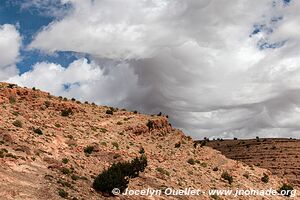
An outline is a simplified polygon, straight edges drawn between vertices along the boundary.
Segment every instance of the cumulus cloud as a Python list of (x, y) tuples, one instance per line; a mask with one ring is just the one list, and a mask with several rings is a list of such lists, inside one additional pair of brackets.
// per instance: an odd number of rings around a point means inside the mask
[[(79, 60), (72, 64), (65, 70), (55, 64), (60, 71), (57, 76), (50, 66), (54, 64), (41, 63), (36, 65), (34, 70), (11, 80), (32, 86), (40, 83), (31, 81), (42, 74), (47, 77), (48, 72), (61, 80), (56, 87), (50, 88), (50, 80), (43, 82), (41, 77), (41, 87), (58, 94), (73, 95), (106, 104), (121, 106), (153, 113), (161, 111), (170, 115), (172, 123), (196, 138), (211, 137), (252, 137), (257, 135), (264, 136), (298, 136), (298, 121), (300, 117), (299, 72), (300, 68), (298, 55), (300, 38), (298, 32), (300, 2), (292, 1), (288, 4), (283, 1), (259, 1), (235, 0), (231, 1), (193, 0), (182, 1), (176, 0), (104, 0), (100, 1), (84, 0), (63, 0), (62, 3), (72, 4), (72, 11), (62, 19), (53, 22), (38, 33), (29, 47), (47, 52), (70, 51), (89, 54), (92, 59), (91, 64), (84, 60)], [(74, 64), (80, 73), (92, 77), (82, 80), (77, 76), (71, 76), (74, 72), (67, 72)], [(71, 86), (66, 90), (61, 86), (71, 82)], [(65, 77), (70, 76), (70, 80)]]
[(0, 25), (0, 53), (1, 51), (0, 58), (0, 80), (5, 80), (5, 79), (18, 73), (18, 71), (15, 65), (18, 60), (19, 56), (19, 51), (21, 44), (21, 37), (18, 31), (15, 27), (14, 25), (6, 24), (2, 25)]
[[(16, 83), (22, 86), (36, 87), (45, 91), (48, 91), (54, 94), (64, 96), (71, 98), (75, 97), (82, 101), (89, 100), (106, 105), (110, 105), (112, 101), (116, 102), (125, 98), (128, 93), (129, 88), (133, 90), (137, 82), (137, 78), (132, 69), (129, 69), (127, 64), (117, 64), (107, 72), (99, 65), (93, 62), (90, 62), (86, 59), (82, 58), (75, 61), (65, 68), (58, 64), (44, 62), (38, 63), (33, 66), (33, 69), (25, 73), (10, 78), (6, 81)], [(126, 84), (119, 84), (119, 81), (126, 82)]]

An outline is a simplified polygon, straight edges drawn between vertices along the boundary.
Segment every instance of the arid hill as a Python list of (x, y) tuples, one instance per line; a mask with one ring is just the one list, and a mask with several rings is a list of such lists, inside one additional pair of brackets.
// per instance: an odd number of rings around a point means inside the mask
[[(55, 97), (35, 89), (22, 88), (12, 84), (0, 83), (0, 196), (1, 200), (11, 199), (16, 200), (66, 199), (83, 199), (87, 200), (100, 199), (234, 199), (232, 196), (224, 196), (210, 195), (206, 192), (200, 196), (126, 196), (106, 197), (92, 189), (93, 180), (98, 174), (115, 162), (131, 160), (140, 154), (139, 151), (143, 148), (148, 159), (148, 165), (145, 171), (136, 178), (130, 180), (129, 189), (145, 189), (149, 188), (165, 190), (166, 188), (183, 189), (188, 187), (205, 191), (212, 189), (277, 189), (286, 181), (272, 175), (268, 170), (250, 166), (227, 158), (219, 152), (209, 147), (194, 146), (194, 141), (170, 125), (167, 118), (163, 116), (150, 116), (129, 111), (86, 103), (82, 103), (74, 99), (70, 100), (60, 97)], [(235, 199), (286, 199), (284, 197), (274, 196), (242, 196)], [(226, 171), (233, 179), (232, 184), (220, 176)], [(266, 184), (261, 179), (264, 173), (270, 178)], [(146, 125), (151, 121), (151, 127)]]
[(216, 140), (207, 142), (207, 146), (212, 147), (220, 151), (229, 158), (242, 161), (250, 165), (253, 165), (268, 169), (274, 174), (287, 179), (291, 183), (295, 185), (300, 186), (300, 140), (279, 138), (275, 139), (269, 138), (256, 138), (258, 139), (244, 140), (227, 140), (221, 141)]

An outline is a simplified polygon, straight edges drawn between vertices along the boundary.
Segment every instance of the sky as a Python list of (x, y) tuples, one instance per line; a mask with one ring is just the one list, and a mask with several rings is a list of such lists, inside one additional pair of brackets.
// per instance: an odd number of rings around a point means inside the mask
[(35, 87), (53, 94), (104, 105), (114, 106), (151, 114), (163, 113), (169, 116), (171, 124), (197, 140), (205, 137), (216, 138), (287, 137), (299, 137), (300, 123), (300, 1), (290, 0), (184, 0), (15, 0), (1, 0), (0, 8), (0, 81), (15, 83), (21, 86)]

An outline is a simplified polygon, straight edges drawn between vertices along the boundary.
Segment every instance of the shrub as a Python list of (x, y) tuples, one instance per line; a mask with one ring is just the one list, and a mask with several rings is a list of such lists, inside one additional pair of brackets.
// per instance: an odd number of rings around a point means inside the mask
[(49, 102), (51, 101), (45, 101), (44, 104), (47, 108), (49, 107), (51, 103)]
[(170, 176), (170, 173), (166, 170), (163, 168), (160, 167), (156, 168), (156, 171), (160, 172), (160, 173), (165, 175)]
[(218, 167), (214, 167), (213, 170), (214, 171), (218, 171), (219, 170)]
[(101, 131), (99, 132), (106, 133), (107, 131), (107, 129), (103, 128), (98, 129)]
[(14, 104), (16, 101), (15, 97), (11, 96), (10, 95), (9, 100), (10, 104)]
[(201, 145), (201, 147), (206, 146), (207, 142), (207, 140), (203, 140), (201, 143), (200, 147)]
[(283, 196), (289, 196), (287, 197), (291, 196), (292, 190), (293, 192), (293, 187), (290, 185), (285, 183), (279, 188), (278, 193), (285, 195)]
[(59, 188), (58, 191), (59, 196), (61, 196), (63, 198), (67, 198), (68, 197), (68, 193), (64, 190), (61, 188)]
[(262, 182), (267, 183), (269, 182), (269, 176), (268, 175), (264, 173), (262, 178), (261, 179)]
[(124, 192), (128, 185), (129, 181), (130, 178), (134, 178), (138, 176), (140, 171), (142, 173), (147, 165), (147, 159), (143, 154), (140, 158), (136, 158), (130, 162), (121, 162), (115, 163), (110, 167), (106, 170), (105, 170), (100, 174), (96, 177), (93, 183), (93, 188), (97, 191), (106, 193), (110, 195), (114, 195), (111, 193), (114, 188), (119, 188), (121, 193)]
[(179, 142), (175, 144), (175, 148), (180, 148), (181, 144), (180, 142)]
[(84, 153), (89, 154), (90, 154), (94, 151), (94, 147), (92, 146), (88, 146), (84, 148)]
[(194, 159), (192, 158), (191, 158), (187, 160), (188, 163), (192, 165), (194, 165), (196, 163)]
[(139, 151), (140, 154), (144, 154), (145, 152), (144, 148), (142, 146)]
[(147, 124), (145, 125), (148, 127), (149, 131), (153, 129), (154, 122), (152, 120), (148, 120)]
[(60, 171), (64, 174), (67, 175), (72, 173), (73, 172), (69, 169), (64, 167), (63, 168), (62, 167)]
[(119, 147), (119, 144), (116, 142), (112, 142), (113, 147), (115, 147), (118, 151)]
[[(207, 163), (204, 162), (200, 164), (202, 167), (207, 167)], [(197, 161), (196, 159), (196, 163), (199, 163), (198, 159)]]
[(13, 125), (20, 128), (23, 126), (22, 122), (19, 120), (17, 120), (13, 122)]
[(67, 117), (68, 116), (72, 114), (73, 114), (73, 112), (71, 108), (67, 108), (69, 109), (65, 109), (61, 111), (61, 116)]
[(243, 176), (248, 179), (249, 179), (249, 173), (244, 173)]
[(233, 181), (233, 177), (226, 171), (222, 173), (221, 178), (223, 178), (223, 179), (228, 181), (228, 182), (230, 185)]
[(42, 135), (43, 133), (41, 129), (39, 128), (37, 128), (33, 130), (33, 132), (39, 135)]
[(62, 161), (62, 163), (67, 164), (68, 163), (68, 159), (67, 158), (63, 158)]
[(113, 110), (109, 110), (111, 109), (107, 110), (106, 109), (106, 114), (114, 115), (113, 114)]
[(144, 154), (139, 157), (139, 158), (137, 157), (132, 160), (130, 164), (130, 169), (131, 167), (130, 173), (128, 173), (130, 178), (133, 178), (138, 177), (139, 173), (140, 172), (144, 172), (145, 169), (148, 163), (147, 161), (147, 157)]

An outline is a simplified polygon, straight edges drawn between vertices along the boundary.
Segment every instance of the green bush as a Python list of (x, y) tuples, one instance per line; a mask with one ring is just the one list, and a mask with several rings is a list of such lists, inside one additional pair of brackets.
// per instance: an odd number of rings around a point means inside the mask
[(106, 114), (114, 115), (113, 114), (113, 110), (109, 109), (110, 110), (106, 110)]
[(71, 108), (67, 108), (69, 109), (65, 109), (61, 111), (61, 116), (67, 117), (68, 116), (72, 114), (73, 114), (73, 112)]
[(170, 176), (170, 175), (169, 171), (168, 171), (163, 168), (159, 167), (155, 169), (157, 170), (155, 171), (157, 171), (162, 174), (169, 176)]
[(152, 120), (148, 120), (147, 124), (145, 125), (148, 127), (149, 131), (153, 129), (154, 122)]
[(94, 147), (92, 146), (88, 146), (84, 148), (84, 153), (89, 154), (90, 154), (94, 151)]
[(269, 182), (269, 176), (268, 175), (264, 173), (262, 178), (261, 179), (262, 182), (267, 183)]
[(226, 171), (222, 173), (221, 178), (223, 178), (223, 179), (228, 181), (228, 182), (230, 185), (233, 181), (233, 177)]
[(64, 167), (63, 168), (62, 167), (60, 171), (64, 174), (67, 175), (68, 175), (72, 173), (73, 172), (69, 169)]
[(179, 142), (175, 144), (175, 148), (180, 148), (181, 144), (180, 142)]
[[(290, 185), (285, 183), (279, 188), (278, 193), (283, 194), (285, 195), (283, 196), (288, 196), (288, 198), (291, 194), (293, 190), (293, 187)], [(283, 192), (284, 190), (284, 194)]]
[(58, 190), (59, 197), (60, 196), (63, 198), (67, 198), (68, 197), (68, 193), (64, 190), (60, 188)]
[(118, 151), (119, 149), (119, 144), (116, 142), (112, 142), (113, 147), (115, 147)]
[(51, 105), (50, 101), (45, 101), (44, 104), (47, 108)]
[(17, 120), (13, 122), (13, 125), (20, 128), (23, 126), (22, 122), (19, 120)]
[(43, 135), (43, 133), (41, 129), (39, 128), (37, 128), (33, 130), (33, 132), (39, 135)]
[(142, 146), (139, 151), (140, 154), (144, 154), (145, 152), (144, 148)]
[(192, 165), (194, 165), (196, 163), (194, 159), (192, 158), (191, 158), (187, 160), (188, 163)]
[(112, 191), (114, 188), (118, 188), (122, 194), (122, 192), (124, 192), (128, 185), (129, 181), (130, 178), (134, 178), (138, 176), (139, 172), (143, 172), (145, 169), (147, 165), (147, 159), (145, 155), (141, 155), (141, 157), (133, 159), (131, 162), (121, 162), (115, 163), (96, 177), (93, 183), (93, 187), (96, 191), (106, 193), (113, 196)]
[(63, 158), (62, 161), (62, 163), (67, 164), (69, 160), (67, 158)]
[(16, 101), (15, 97), (11, 96), (10, 95), (9, 100), (10, 104), (14, 104)]

